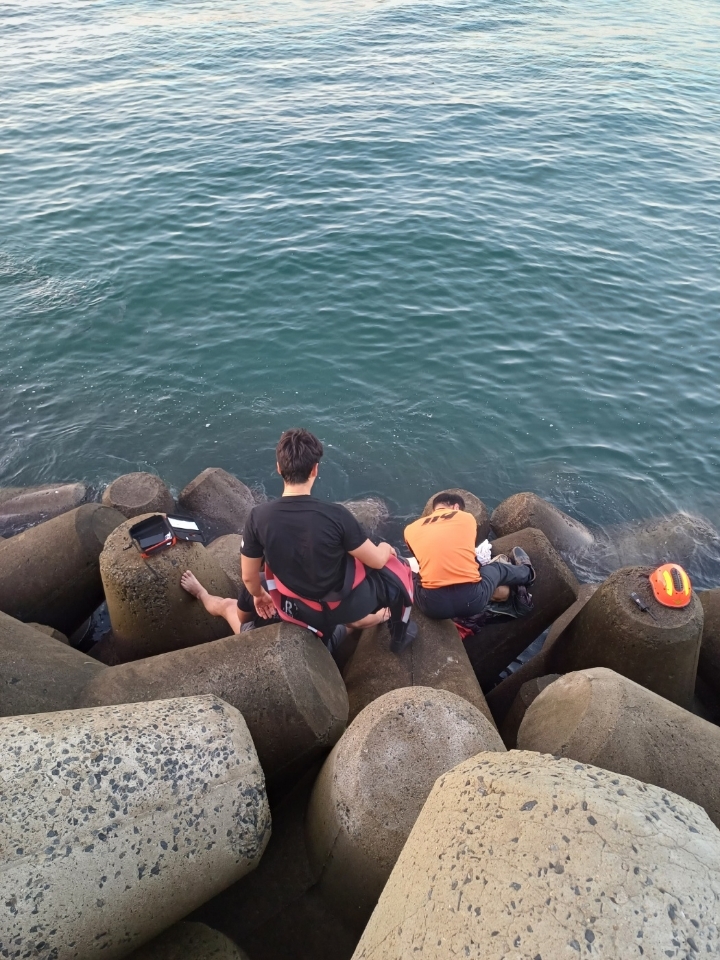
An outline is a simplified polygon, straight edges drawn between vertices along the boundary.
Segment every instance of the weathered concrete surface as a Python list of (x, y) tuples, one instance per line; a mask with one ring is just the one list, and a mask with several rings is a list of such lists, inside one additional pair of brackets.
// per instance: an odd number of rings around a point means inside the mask
[(389, 519), (390, 513), (387, 504), (381, 499), (377, 497), (369, 497), (362, 499), (345, 501), (341, 503), (354, 515), (369, 537), (373, 537), (384, 523)]
[(545, 676), (532, 679), (523, 683), (513, 703), (500, 728), (500, 733), (507, 749), (514, 749), (517, 745), (517, 735), (523, 719), (529, 707), (545, 688), (558, 679), (559, 674), (550, 674)]
[(271, 831), (262, 769), (242, 715), (215, 697), (192, 698), (9, 718), (0, 722), (3, 760), (0, 781), (0, 847), (4, 850), (3, 879), (5, 909), (0, 917), (0, 939), (10, 960), (28, 956), (84, 960), (121, 958), (256, 866)]
[(465, 956), (484, 960), (593, 957), (628, 958), (702, 957), (717, 951), (720, 916), (720, 834), (697, 805), (652, 786), (573, 761), (514, 751), (506, 754), (479, 755), (439, 778), (413, 829), (355, 953), (354, 960), (440, 960)]
[(230, 628), (224, 618), (209, 615), (201, 603), (181, 588), (180, 579), (185, 570), (191, 570), (203, 586), (212, 594), (223, 597), (236, 597), (236, 591), (220, 565), (200, 543), (182, 542), (144, 558), (132, 541), (129, 530), (144, 517), (136, 517), (126, 521), (108, 537), (100, 559), (100, 568), (110, 619), (121, 659), (130, 660), (207, 642), (230, 635)]
[(32, 622), (27, 625), (38, 631), (64, 644), (69, 644), (69, 640), (67, 636), (60, 631), (47, 625)]
[(720, 588), (711, 589), (697, 594), (703, 608), (704, 619), (701, 646), (698, 665), (698, 673), (706, 683), (712, 687), (716, 694), (720, 696)]
[(549, 686), (528, 709), (517, 736), (520, 749), (560, 755), (630, 776), (674, 792), (702, 806), (716, 826), (720, 826), (720, 728), (700, 718), (613, 671), (603, 668), (595, 668), (568, 674)]
[(461, 488), (447, 488), (433, 494), (427, 502), (423, 510), (422, 516), (426, 516), (433, 512), (432, 504), (434, 499), (441, 493), (449, 493), (459, 495), (464, 499), (466, 511), (474, 516), (477, 526), (476, 545), (489, 537), (490, 533), (490, 514), (485, 504), (476, 496), (468, 491)]
[(562, 553), (572, 554), (583, 551), (593, 544), (594, 538), (589, 529), (534, 493), (524, 492), (513, 495), (500, 503), (493, 512), (490, 521), (492, 529), (498, 537), (505, 537), (529, 527), (541, 530), (555, 549)]
[(183, 921), (173, 926), (148, 943), (131, 954), (127, 960), (248, 960), (247, 955), (228, 938), (218, 931), (202, 923)]
[[(690, 604), (683, 608), (670, 608), (660, 604), (654, 598), (648, 577), (653, 568), (629, 567), (614, 572), (598, 589), (554, 645), (549, 661), (552, 672), (565, 673), (592, 667), (606, 667), (625, 676), (682, 706), (688, 706), (692, 700), (703, 626), (703, 608), (696, 594), (692, 596)], [(636, 592), (653, 613), (642, 612), (629, 597), (632, 592)]]
[(69, 635), (85, 620), (102, 601), (103, 594), (99, 568), (99, 557), (107, 537), (124, 519), (119, 512), (96, 503), (89, 503), (69, 511), (0, 543), (0, 610), (19, 620), (47, 624)]
[(127, 518), (131, 518), (146, 514), (173, 512), (174, 502), (171, 492), (166, 485), (158, 476), (145, 472), (133, 472), (119, 477), (107, 486), (102, 497), (102, 502), (107, 506), (114, 507)]
[(272, 807), (273, 831), (269, 844), (256, 871), (225, 890), (198, 910), (192, 917), (212, 925), (246, 948), (254, 960), (278, 960), (285, 957), (294, 960), (349, 960), (356, 946), (358, 937), (344, 925), (314, 888), (317, 878), (308, 858), (305, 841), (305, 817), (311, 791), (320, 767), (320, 762), (316, 762), (286, 796)]
[(465, 647), (481, 686), (488, 687), (503, 669), (525, 649), (567, 609), (575, 602), (580, 587), (574, 575), (541, 531), (529, 528), (493, 541), (493, 555), (508, 554), (513, 546), (520, 546), (528, 553), (536, 572), (536, 580), (529, 588), (536, 608), (530, 616), (505, 623), (485, 625), (479, 634), (468, 637), (465, 641)]
[(597, 584), (580, 584), (578, 591), (577, 600), (552, 624), (540, 652), (525, 663), (516, 671), (512, 673), (486, 694), (487, 703), (500, 729), (523, 684), (552, 672), (548, 666), (553, 648), (558, 639), (597, 589)]
[(202, 529), (207, 539), (214, 539), (225, 534), (232, 533), (242, 534), (246, 519), (255, 502), (252, 493), (248, 487), (233, 475), (220, 468), (208, 468), (201, 473), (182, 490), (178, 498), (178, 505), (201, 522)]
[(206, 547), (207, 551), (217, 562), (223, 570), (238, 594), (242, 585), (241, 568), (241, 560), (242, 538), (241, 534), (227, 534), (214, 540)]
[(417, 686), (388, 692), (363, 710), (333, 749), (316, 781), (306, 819), (307, 846), (311, 864), (320, 876), (319, 889), (333, 910), (360, 935), (437, 777), (465, 759), (483, 751), (505, 751), (497, 730), (479, 710), (457, 695), (444, 690)]
[(463, 697), (479, 709), (494, 724), (493, 720), (456, 628), (451, 621), (436, 621), (428, 619), (415, 607), (411, 617), (418, 627), (418, 636), (399, 656), (390, 652), (388, 630), (384, 624), (362, 632), (355, 652), (344, 670), (344, 678), (349, 700), (351, 721), (371, 702), (389, 691), (415, 685), (447, 690)]
[(20, 621), (0, 613), (0, 716), (8, 716), (64, 710), (74, 707), (87, 684), (107, 668), (84, 654)]
[(30, 526), (49, 520), (81, 505), (89, 495), (88, 487), (83, 483), (45, 485), (22, 488), (0, 488), (0, 536), (8, 537)]
[(241, 711), (252, 736), (266, 777), (275, 782), (296, 777), (317, 757), (329, 750), (341, 736), (347, 723), (348, 702), (344, 684), (332, 657), (322, 643), (308, 631), (285, 623), (271, 625), (244, 634), (114, 667), (92, 681), (84, 691), (82, 702), (86, 706), (147, 701), (205, 693), (213, 693)]

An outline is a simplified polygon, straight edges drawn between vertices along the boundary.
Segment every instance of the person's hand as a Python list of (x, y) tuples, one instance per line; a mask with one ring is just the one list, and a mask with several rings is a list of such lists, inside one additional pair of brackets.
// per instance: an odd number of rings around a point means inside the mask
[(388, 543), (382, 541), (378, 547), (386, 552), (384, 563), (387, 563), (391, 557), (396, 557), (397, 553), (395, 549)]
[(276, 611), (272, 599), (267, 591), (263, 590), (259, 596), (254, 597), (254, 603), (257, 614), (264, 619), (270, 619), (274, 616)]

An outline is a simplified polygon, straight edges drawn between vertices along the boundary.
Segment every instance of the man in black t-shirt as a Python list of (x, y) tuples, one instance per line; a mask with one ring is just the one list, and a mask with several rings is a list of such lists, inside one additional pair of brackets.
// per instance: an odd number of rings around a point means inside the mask
[[(343, 505), (316, 500), (311, 494), (323, 448), (319, 440), (306, 430), (296, 429), (284, 432), (277, 446), (277, 468), (285, 483), (281, 499), (254, 506), (246, 520), (241, 558), (242, 578), (254, 601), (258, 615), (266, 618), (275, 613), (275, 603), (260, 581), (263, 563), (267, 563), (283, 596), (283, 613), (321, 632), (325, 641), (337, 624), (366, 629), (391, 618), (391, 607), (399, 602), (395, 579), (382, 570), (396, 552), (387, 542), (376, 545), (369, 540), (358, 522)], [(416, 631), (412, 625), (393, 623), (393, 649), (397, 652), (410, 642)], [(358, 559), (365, 569), (362, 581), (352, 587), (355, 564), (352, 558)]]

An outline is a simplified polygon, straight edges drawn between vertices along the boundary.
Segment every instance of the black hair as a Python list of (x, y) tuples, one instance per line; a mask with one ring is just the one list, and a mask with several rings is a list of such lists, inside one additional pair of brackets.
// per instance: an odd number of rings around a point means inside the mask
[(460, 510), (465, 510), (465, 501), (461, 495), (450, 493), (440, 493), (432, 500), (432, 507), (434, 511), (441, 506), (446, 506), (451, 507), (455, 505), (459, 506)]
[(276, 450), (276, 457), (280, 473), (284, 481), (289, 484), (299, 484), (307, 481), (313, 468), (323, 456), (323, 446), (319, 439), (307, 430), (300, 428), (286, 430), (280, 438)]

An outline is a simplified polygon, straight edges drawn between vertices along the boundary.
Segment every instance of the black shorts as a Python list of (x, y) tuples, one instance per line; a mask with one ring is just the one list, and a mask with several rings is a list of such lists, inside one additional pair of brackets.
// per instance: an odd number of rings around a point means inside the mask
[(336, 607), (318, 611), (299, 600), (288, 598), (284, 600), (285, 610), (292, 617), (325, 634), (330, 633), (338, 625), (356, 622), (386, 605), (380, 579), (372, 575), (376, 571), (368, 571), (366, 578), (344, 599)]
[[(260, 617), (257, 615), (253, 597), (243, 583), (240, 588), (238, 595), (237, 605), (239, 610), (244, 613), (253, 615), (253, 622), (256, 627), (266, 626), (279, 620), (279, 615), (275, 614), (272, 618), (268, 619)], [(264, 589), (268, 588), (264, 574), (261, 578), (261, 584)]]

